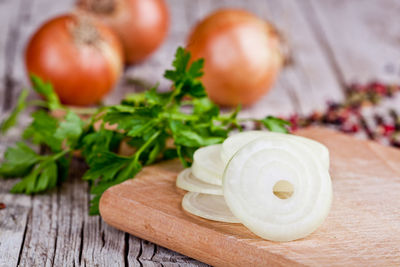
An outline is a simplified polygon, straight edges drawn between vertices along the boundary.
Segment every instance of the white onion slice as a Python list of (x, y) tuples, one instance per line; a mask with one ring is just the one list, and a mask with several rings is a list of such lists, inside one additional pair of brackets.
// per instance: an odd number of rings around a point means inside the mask
[(212, 195), (197, 193), (189, 192), (184, 195), (182, 202), (182, 206), (184, 210), (194, 215), (210, 220), (231, 223), (239, 223), (238, 219), (234, 216), (227, 206), (225, 200), (223, 196)]
[(222, 145), (218, 144), (216, 145), (212, 145), (200, 148), (196, 150), (193, 156), (192, 172), (195, 177), (204, 182), (216, 185), (222, 185), (222, 177), (225, 166), (220, 157)]
[[(310, 234), (324, 221), (330, 209), (332, 197), (332, 190), (331, 181), (328, 170), (310, 146), (296, 139), (276, 135), (265, 137), (261, 137), (245, 145), (233, 156), (226, 168), (223, 177), (223, 186), (226, 203), (234, 215), (248, 228), (254, 233), (262, 238), (274, 241), (288, 241), (302, 238)], [(273, 193), (277, 188), (284, 191), (293, 186), (292, 195), (288, 198), (281, 198)]]
[(309, 145), (320, 158), (324, 163), (325, 167), (329, 169), (329, 150), (322, 144), (316, 141), (306, 138), (294, 135), (273, 132), (263, 131), (245, 131), (233, 135), (228, 138), (223, 142), (221, 152), (221, 159), (225, 166), (235, 153), (241, 148), (248, 143), (258, 138), (263, 137), (268, 137), (283, 136), (286, 138), (291, 138), (299, 141), (305, 143), (303, 144)]
[(191, 168), (187, 168), (180, 172), (179, 174), (176, 181), (176, 185), (177, 187), (187, 191), (207, 194), (218, 195), (223, 195), (223, 193), (222, 186), (215, 185), (207, 183), (204, 182), (196, 178), (192, 173)]

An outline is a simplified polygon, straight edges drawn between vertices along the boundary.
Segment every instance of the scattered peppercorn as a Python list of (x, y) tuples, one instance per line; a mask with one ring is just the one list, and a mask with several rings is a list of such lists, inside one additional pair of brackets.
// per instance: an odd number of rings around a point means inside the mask
[(400, 120), (397, 112), (393, 109), (388, 110), (387, 114), (372, 114), (372, 120), (375, 125), (369, 125), (366, 119), (362, 114), (362, 110), (366, 107), (370, 107), (377, 106), (383, 99), (392, 97), (400, 91), (400, 85), (389, 85), (376, 82), (372, 82), (365, 85), (356, 84), (352, 84), (346, 88), (346, 98), (341, 102), (328, 102), (326, 110), (322, 112), (318, 111), (314, 111), (307, 116), (301, 116), (298, 114), (294, 114), (285, 119), (291, 122), (290, 130), (294, 131), (298, 129), (313, 125), (328, 126), (343, 132), (351, 134), (360, 132), (364, 132), (369, 139), (379, 141), (400, 148)]
[(7, 206), (3, 203), (0, 203), (0, 210), (7, 208), (5, 207)]

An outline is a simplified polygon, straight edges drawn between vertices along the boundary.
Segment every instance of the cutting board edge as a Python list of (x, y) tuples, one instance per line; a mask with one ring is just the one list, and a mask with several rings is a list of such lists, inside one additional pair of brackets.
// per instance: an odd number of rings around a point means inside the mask
[[(204, 251), (204, 247), (193, 241), (194, 247), (188, 247), (179, 242), (182, 238), (182, 228), (175, 230), (170, 221), (172, 216), (154, 209), (135, 201), (130, 200), (114, 194), (110, 187), (103, 195), (100, 201), (100, 213), (104, 221), (111, 226), (124, 231), (148, 241), (152, 242), (185, 255), (214, 266), (262, 266), (266, 264), (269, 266), (305, 266), (300, 263), (284, 257), (283, 255), (272, 253), (266, 250), (261, 254), (256, 255), (250, 261), (248, 256), (256, 252), (253, 247), (237, 239), (238, 246), (234, 248), (238, 251), (231, 253), (222, 253), (219, 257), (215, 257), (215, 251), (222, 251), (221, 247), (224, 243), (228, 244), (228, 238), (235, 238), (233, 237), (227, 237), (219, 232), (209, 228), (200, 225), (202, 231), (209, 231), (211, 234), (207, 237), (208, 241), (206, 246), (210, 251), (214, 251), (213, 255)], [(145, 209), (150, 216), (146, 218), (142, 217), (133, 219), (129, 218), (131, 222), (135, 222), (135, 227), (132, 227), (133, 223), (128, 226), (120, 224), (117, 217), (126, 215), (131, 213), (121, 214), (116, 214), (115, 211), (120, 210), (113, 207), (124, 205), (129, 202), (131, 208), (133, 203), (136, 209)], [(174, 217), (176, 225), (184, 225), (188, 223), (184, 220)], [(130, 181), (127, 181), (114, 187), (122, 187)], [(160, 230), (168, 229), (170, 230), (157, 233), (155, 232)], [(233, 265), (232, 258), (232, 253), (235, 258)], [(118, 199), (118, 205), (114, 204), (116, 199)], [(167, 222), (171, 227), (165, 227)], [(158, 227), (159, 224), (163, 224), (163, 227)], [(245, 253), (247, 257), (240, 256)], [(156, 226), (153, 222), (157, 222)], [(156, 215), (160, 216), (157, 219)], [(193, 235), (197, 234), (192, 232)]]

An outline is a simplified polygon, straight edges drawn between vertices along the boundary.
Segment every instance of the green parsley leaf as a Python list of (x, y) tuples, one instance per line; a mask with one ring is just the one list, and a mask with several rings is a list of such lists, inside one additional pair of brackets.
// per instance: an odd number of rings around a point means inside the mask
[(131, 165), (133, 167), (129, 168), (129, 167), (123, 170), (120, 175), (115, 178), (117, 179), (106, 181), (102, 180), (100, 181), (95, 185), (91, 187), (91, 189), (90, 193), (95, 196), (91, 199), (90, 203), (89, 212), (90, 215), (98, 215), (99, 213), (99, 202), (102, 195), (109, 187), (119, 184), (130, 178), (132, 178), (141, 170), (141, 166), (137, 161), (133, 161)]
[(160, 105), (162, 106), (167, 103), (171, 96), (172, 92), (162, 92), (164, 93), (157, 92), (158, 84), (145, 92), (145, 98), (148, 103), (152, 105)]
[(97, 131), (96, 132), (92, 127), (85, 135), (82, 139), (80, 143), (77, 148), (82, 150), (82, 153), (86, 160), (86, 161), (90, 161), (92, 156), (97, 156), (95, 152), (108, 151), (114, 151), (119, 145), (123, 137), (120, 133), (104, 129), (104, 128)]
[(54, 188), (57, 184), (57, 175), (58, 173), (57, 168), (58, 168), (56, 163), (52, 161), (49, 161), (43, 169), (38, 178), (35, 190), (35, 192), (42, 192), (50, 188)]
[(18, 98), (16, 107), (15, 107), (10, 115), (6, 120), (1, 123), (0, 128), (0, 132), (4, 134), (5, 133), (13, 126), (15, 125), (19, 115), (26, 107), (27, 106), (26, 101), (27, 98), (29, 94), (29, 90), (24, 89), (21, 93)]
[(95, 156), (91, 156), (89, 161), (87, 162), (90, 168), (84, 175), (83, 178), (85, 180), (89, 180), (94, 181), (98, 179), (101, 179), (105, 181), (112, 180), (117, 173), (129, 163), (130, 159), (131, 158), (119, 156), (117, 154), (107, 151), (97, 151)]
[(13, 188), (9, 191), (12, 193), (19, 193), (32, 194), (35, 190), (38, 173), (37, 171), (34, 171), (30, 173), (19, 182), (13, 186)]
[(261, 120), (261, 121), (267, 129), (273, 132), (288, 133), (288, 131), (287, 127), (290, 126), (290, 122), (287, 121), (282, 119), (271, 116), (267, 116), (267, 117)]
[(63, 140), (55, 136), (56, 131), (59, 126), (59, 121), (53, 117), (43, 110), (38, 110), (32, 114), (33, 120), (31, 124), (26, 128), (23, 134), (24, 139), (30, 139), (33, 143), (38, 144), (44, 144), (48, 146), (53, 152), (60, 151), (62, 147), (62, 142)]
[(69, 170), (71, 162), (71, 156), (61, 156), (57, 161), (57, 166), (58, 174), (57, 172), (58, 181), (60, 182), (64, 182), (67, 178), (69, 174)]
[(176, 100), (176, 101), (180, 102), (183, 97), (187, 95), (197, 98), (206, 97), (207, 95), (205, 89), (203, 85), (199, 79), (203, 74), (201, 70), (204, 65), (204, 60), (200, 59), (195, 61), (189, 66), (188, 65), (191, 57), (190, 53), (186, 51), (181, 47), (179, 47), (176, 52), (175, 57), (173, 64), (175, 68), (174, 70), (167, 70), (164, 75), (165, 78), (173, 81), (174, 85), (174, 90), (173, 94)]
[(19, 177), (27, 175), (35, 164), (39, 161), (39, 155), (27, 145), (21, 142), (18, 142), (15, 147), (10, 147), (6, 150), (5, 155), (5, 160), (0, 166), (0, 176), (5, 177)]
[(201, 78), (203, 75), (204, 74), (202, 70), (204, 66), (204, 59), (200, 59), (198, 60), (193, 62), (190, 66), (187, 72), (188, 77), (189, 77), (194, 80), (194, 79)]
[[(57, 161), (64, 156), (65, 152), (61, 152), (54, 155), (41, 156), (37, 164), (33, 167), (31, 171), (24, 176), (21, 181), (14, 185), (14, 186), (11, 190), (12, 193), (17, 193), (34, 194), (44, 192), (53, 188), (56, 187), (60, 180), (60, 176), (58, 175), (58, 171), (59, 165)], [(64, 165), (65, 168), (69, 168), (70, 166)]]
[(193, 113), (197, 115), (201, 115), (203, 120), (207, 120), (212, 118), (218, 116), (220, 111), (219, 107), (212, 102), (209, 98), (205, 97), (201, 98), (195, 99), (193, 101)]
[(90, 203), (90, 207), (89, 212), (91, 215), (95, 215), (99, 214), (99, 209), (98, 207), (100, 198), (103, 193), (107, 189), (112, 186), (120, 183), (130, 178), (132, 178), (140, 171), (142, 167), (136, 158), (121, 157), (115, 154), (104, 152), (98, 156), (106, 156), (102, 159), (99, 157), (91, 162), (89, 164), (90, 168), (85, 174), (83, 178), (92, 182), (91, 190), (91, 194), (94, 195)]
[(65, 121), (62, 121), (59, 125), (54, 134), (54, 138), (55, 137), (60, 140), (67, 140), (67, 142), (70, 146), (74, 146), (78, 139), (81, 135), (83, 131), (83, 128), (84, 124), (80, 117), (71, 111), (68, 111), (65, 117)]
[(190, 57), (190, 53), (186, 52), (184, 48), (180, 47), (176, 50), (175, 58), (172, 64), (175, 69), (176, 70), (168, 70), (164, 73), (164, 77), (174, 82), (184, 78), (188, 63), (189, 63)]
[(43, 81), (40, 77), (32, 73), (31, 75), (30, 73), (30, 77), (33, 87), (33, 89), (39, 94), (46, 98), (48, 105), (49, 110), (54, 110), (63, 108), (56, 93), (54, 91), (52, 84), (47, 82), (47, 83)]
[(148, 153), (148, 155), (145, 165), (149, 165), (155, 162), (161, 151), (165, 148), (166, 144), (166, 135), (164, 138), (160, 138), (153, 147), (152, 147)]
[(188, 147), (195, 147), (197, 148), (202, 146), (206, 146), (223, 142), (224, 138), (223, 137), (209, 136), (205, 136), (200, 134), (193, 130), (193, 128), (188, 126), (183, 123), (179, 121), (170, 121), (170, 128), (172, 131), (175, 143), (175, 144)]

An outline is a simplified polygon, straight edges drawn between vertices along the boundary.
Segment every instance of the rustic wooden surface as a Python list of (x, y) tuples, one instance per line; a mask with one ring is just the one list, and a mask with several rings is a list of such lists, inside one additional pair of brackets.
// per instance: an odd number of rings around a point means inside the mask
[[(140, 78), (152, 83), (159, 81), (165, 68), (169, 67), (177, 45), (183, 45), (190, 27), (212, 10), (222, 7), (243, 7), (275, 23), (287, 40), (293, 55), (293, 64), (284, 70), (273, 90), (250, 109), (245, 109), (241, 116), (287, 115), (294, 112), (305, 113), (324, 107), (326, 100), (338, 100), (342, 98), (345, 84), (355, 81), (363, 82), (375, 79), (391, 82), (400, 82), (400, 52), (399, 48), (400, 26), (397, 19), (400, 8), (400, 1), (392, 0), (377, 1), (335, 0), (319, 1), (315, 0), (293, 1), (223, 0), (219, 1), (207, 0), (167, 0), (171, 15), (171, 27), (167, 41), (149, 60), (126, 71), (125, 78)], [(98, 266), (200, 266), (204, 264), (110, 227), (99, 218), (87, 216), (88, 187), (80, 179), (83, 163), (75, 162), (76, 166), (69, 179), (63, 186), (49, 194), (34, 196), (12, 195), (7, 192), (15, 181), (9, 180), (0, 180), (0, 201), (6, 204), (7, 208), (0, 211), (0, 266), (70, 266), (75, 265)], [(72, 7), (74, 0), (0, 0), (0, 120), (6, 116), (16, 101), (16, 97), (22, 88), (28, 85), (23, 62), (23, 50), (28, 38), (38, 26), (50, 17), (67, 11)], [(19, 138), (21, 127), (30, 120), (24, 116), (19, 127), (0, 137), (0, 154)], [(126, 92), (135, 90), (122, 81), (105, 102), (112, 103)], [(398, 98), (387, 102), (383, 106), (400, 107)], [(161, 80), (161, 89), (169, 85)]]
[(311, 128), (298, 133), (327, 145), (330, 151), (331, 164), (330, 171), (334, 194), (331, 211), (324, 223), (313, 233), (305, 238), (291, 242), (270, 242), (257, 237), (241, 224), (232, 224), (211, 221), (187, 214), (181, 207), (181, 201), (185, 191), (175, 188), (176, 175), (182, 170), (179, 160), (161, 163), (144, 169), (138, 177), (111, 188), (104, 193), (100, 203), (100, 212), (104, 220), (117, 228), (216, 266), (277, 266), (300, 265), (329, 266), (400, 266), (400, 199), (397, 194), (400, 189), (400, 167), (397, 166), (400, 159), (400, 150), (347, 136), (327, 129)]

